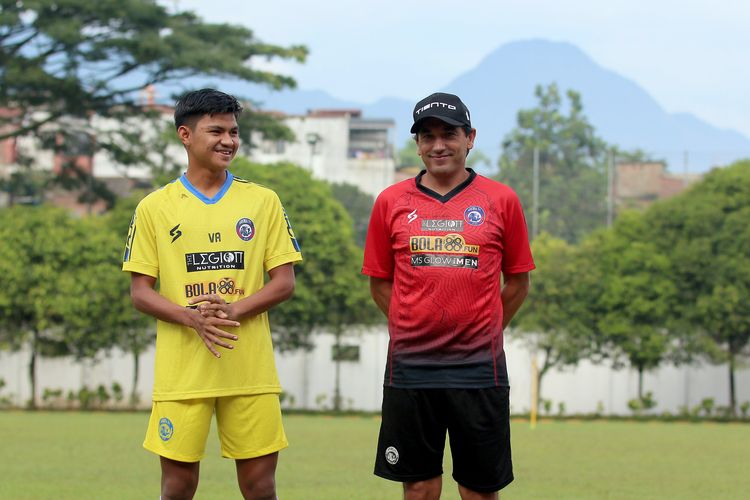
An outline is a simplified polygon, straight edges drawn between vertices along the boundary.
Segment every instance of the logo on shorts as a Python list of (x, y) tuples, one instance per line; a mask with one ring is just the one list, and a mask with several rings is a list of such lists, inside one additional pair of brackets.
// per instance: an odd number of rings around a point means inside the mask
[(464, 215), (464, 220), (469, 224), (473, 226), (479, 226), (484, 222), (485, 218), (485, 213), (483, 209), (479, 206), (470, 206), (465, 210)]
[(164, 441), (168, 441), (172, 436), (174, 431), (172, 422), (167, 418), (161, 418), (159, 422), (159, 427), (158, 429), (160, 438)]
[(385, 451), (385, 457), (388, 463), (392, 465), (394, 465), (398, 462), (399, 458), (399, 454), (397, 449), (393, 446), (389, 446)]

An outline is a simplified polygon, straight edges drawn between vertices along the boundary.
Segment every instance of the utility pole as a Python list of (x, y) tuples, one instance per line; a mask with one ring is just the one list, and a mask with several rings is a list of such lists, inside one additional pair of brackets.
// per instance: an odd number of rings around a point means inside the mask
[(608, 153), (607, 162), (607, 227), (611, 227), (613, 222), (614, 202), (614, 153), (611, 149)]
[[(539, 202), (539, 147), (535, 146), (533, 152), (533, 177), (532, 192), (533, 196), (531, 240), (535, 240), (538, 234)], [(532, 352), (531, 367), (530, 422), (530, 426), (532, 430), (536, 428), (539, 398), (538, 395), (538, 385), (539, 375), (536, 350)]]
[(533, 195), (532, 224), (531, 239), (534, 240), (538, 234), (539, 203), (539, 149), (535, 145), (533, 152), (533, 182), (532, 191)]

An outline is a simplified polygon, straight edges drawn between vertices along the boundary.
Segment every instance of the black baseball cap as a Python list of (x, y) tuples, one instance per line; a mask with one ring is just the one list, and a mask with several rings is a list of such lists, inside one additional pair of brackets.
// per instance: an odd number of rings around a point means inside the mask
[(446, 93), (434, 93), (429, 96), (419, 101), (415, 106), (413, 113), (413, 117), (414, 123), (411, 128), (411, 133), (416, 133), (419, 127), (419, 122), (428, 118), (435, 118), (454, 126), (467, 126), (471, 128), (470, 114), (468, 109), (458, 96)]

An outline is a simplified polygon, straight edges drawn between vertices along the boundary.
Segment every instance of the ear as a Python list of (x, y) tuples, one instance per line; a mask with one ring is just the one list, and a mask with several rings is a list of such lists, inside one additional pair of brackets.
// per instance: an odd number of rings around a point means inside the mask
[(188, 146), (190, 144), (190, 140), (192, 135), (190, 128), (185, 125), (181, 125), (177, 130), (177, 133), (180, 139), (184, 146)]
[(472, 128), (469, 134), (468, 135), (468, 142), (467, 147), (470, 151), (473, 147), (474, 141), (476, 137), (476, 129)]

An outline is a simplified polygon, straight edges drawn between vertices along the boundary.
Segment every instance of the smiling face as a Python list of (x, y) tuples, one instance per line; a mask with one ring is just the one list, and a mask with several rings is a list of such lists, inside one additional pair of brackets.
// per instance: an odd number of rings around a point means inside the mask
[(218, 172), (226, 169), (238, 151), (239, 141), (237, 121), (233, 113), (218, 113), (211, 115), (203, 115), (192, 123), (187, 123), (178, 127), (178, 134), (188, 153), (189, 167), (208, 170), (212, 172)]
[(450, 125), (436, 118), (431, 118), (424, 121), (416, 135), (417, 152), (421, 157), (429, 174), (438, 177), (450, 177), (464, 172), (465, 167), (467, 153), (473, 146), (476, 130), (472, 129), (468, 135), (463, 128)]

